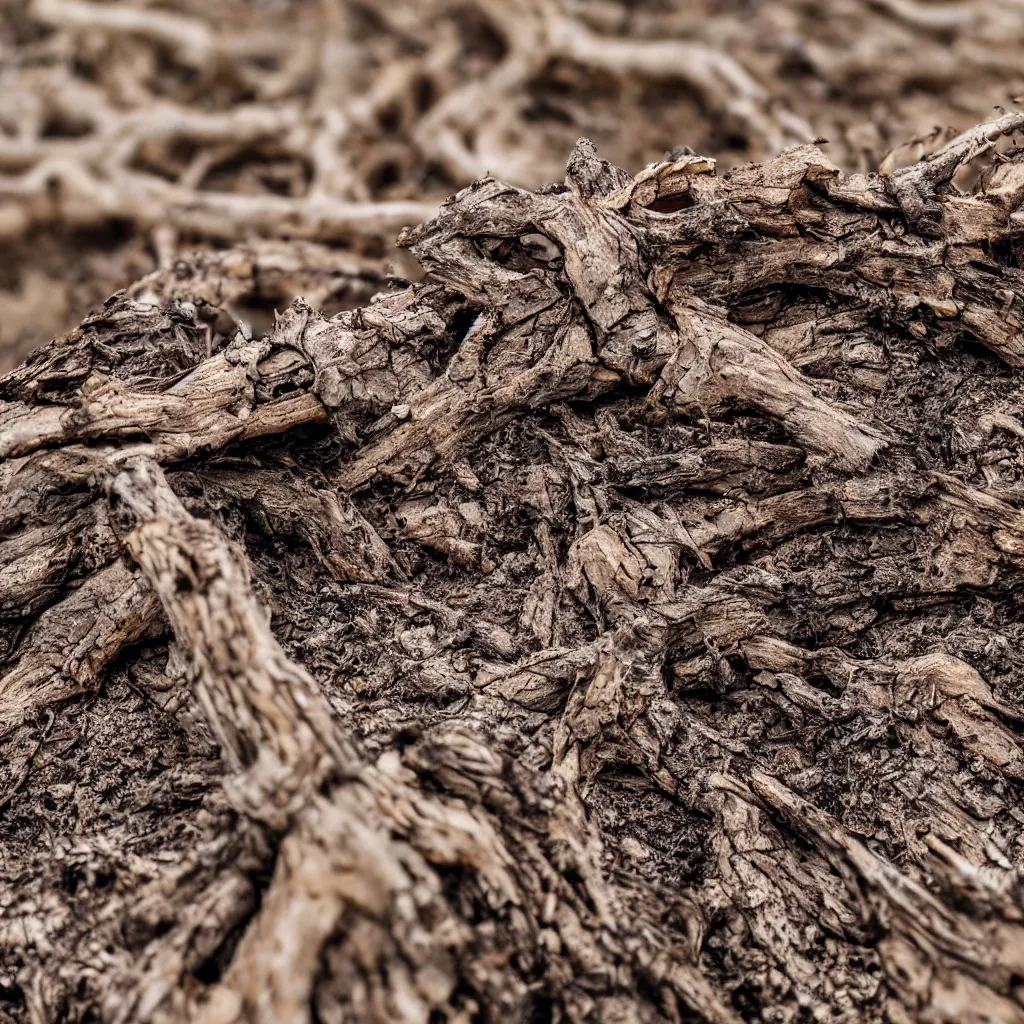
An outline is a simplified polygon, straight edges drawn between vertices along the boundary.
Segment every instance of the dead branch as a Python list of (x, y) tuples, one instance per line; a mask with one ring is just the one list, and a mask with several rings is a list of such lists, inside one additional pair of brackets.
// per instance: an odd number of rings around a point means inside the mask
[[(534, 191), (487, 177), (460, 191), (403, 238), (426, 272), (414, 285), (313, 244), (285, 251), (271, 241), (169, 262), (0, 381), (0, 640), (0, 718), (10, 777), (0, 781), (8, 876), (0, 881), (0, 991), (18, 1019), (221, 1021), (556, 1019), (571, 1021), (883, 1021), (1024, 1020), (1020, 987), (1023, 751), (1017, 594), (1024, 544), (1019, 235), (1020, 159), (1010, 152), (968, 188), (956, 175), (1019, 122), (1010, 114), (976, 127), (905, 170), (847, 175), (811, 145), (720, 176), (709, 159), (678, 150), (632, 177), (579, 142), (560, 185)], [(374, 291), (359, 307), (325, 311), (297, 298), (255, 329), (240, 310), (278, 300), (307, 281), (321, 303)], [(31, 822), (63, 830), (46, 845)]]

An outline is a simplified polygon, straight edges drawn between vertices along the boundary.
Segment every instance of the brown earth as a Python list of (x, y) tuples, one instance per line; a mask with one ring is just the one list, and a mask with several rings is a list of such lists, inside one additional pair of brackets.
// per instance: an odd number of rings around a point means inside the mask
[(974, 118), (1016, 88), (1024, 11), (1014, 3), (656, 6), (183, 4), (175, 8), (47, 0), (2, 9), (7, 69), (0, 100), (0, 220), (18, 345), (82, 321), (0, 379), (0, 1022), (682, 1022), (1024, 1022), (1024, 629), (1017, 590), (1023, 557), (1024, 173), (1018, 112), (884, 155), (898, 138)]

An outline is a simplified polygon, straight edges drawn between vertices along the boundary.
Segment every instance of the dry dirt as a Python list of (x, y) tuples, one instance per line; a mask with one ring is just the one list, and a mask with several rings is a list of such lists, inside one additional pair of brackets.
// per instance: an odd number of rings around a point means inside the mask
[(8, 360), (56, 336), (0, 379), (0, 1024), (444, 1022), (1024, 1024), (1024, 465), (1024, 116), (1011, 102), (1024, 87), (1024, 7), (1018, 3), (595, 4), (123, 3), (43, 0), (0, 7), (0, 324)]

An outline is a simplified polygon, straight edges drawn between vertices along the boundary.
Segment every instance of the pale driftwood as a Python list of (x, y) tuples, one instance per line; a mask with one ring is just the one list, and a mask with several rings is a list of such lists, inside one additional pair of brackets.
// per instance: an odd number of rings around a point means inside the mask
[[(1017, 601), (1024, 548), (1020, 224), (1024, 179), (1012, 152), (965, 192), (952, 178), (1021, 122), (1008, 114), (890, 175), (845, 175), (810, 145), (719, 177), (712, 162), (679, 149), (631, 178), (579, 143), (562, 183), (534, 192), (484, 178), (403, 237), (428, 274), (414, 286), (310, 247), (255, 246), (172, 264), (127, 290), (1, 381), (0, 722), (8, 769), (0, 794), (5, 872), (0, 879), (0, 1007), (15, 1020), (207, 1021), (749, 1021), (1024, 1022), (1022, 640)], [(308, 279), (322, 303), (356, 280), (380, 289), (371, 302), (330, 316), (301, 299), (282, 307), (264, 332), (229, 312), (259, 277), (270, 296)]]

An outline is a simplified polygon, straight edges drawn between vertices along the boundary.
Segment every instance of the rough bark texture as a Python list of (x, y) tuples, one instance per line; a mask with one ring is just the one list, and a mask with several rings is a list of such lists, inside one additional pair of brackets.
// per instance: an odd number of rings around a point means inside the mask
[[(427, 273), (415, 286), (379, 278), (372, 302), (328, 317), (316, 307), (338, 287), (338, 268), (269, 245), (193, 257), (143, 279), (0, 381), (0, 594), (2, 777), (0, 785), (0, 1015), (20, 1022), (674, 1021), (1024, 1022), (1024, 692), (1021, 688), (1022, 437), (1024, 161), (1002, 139), (1024, 126), (1016, 113), (970, 130), (927, 159), (887, 174), (844, 174), (810, 144), (718, 177), (713, 162), (681, 148), (632, 178), (578, 142), (563, 183), (533, 192), (484, 177), (401, 238)], [(225, 332), (222, 311), (259, 280), (270, 296), (283, 279), (308, 296), (281, 309), (267, 333)], [(970, 189), (952, 182), (974, 160)]]

